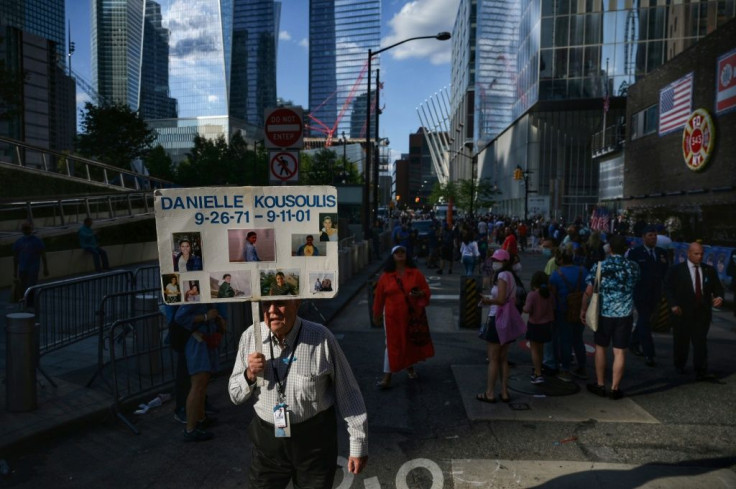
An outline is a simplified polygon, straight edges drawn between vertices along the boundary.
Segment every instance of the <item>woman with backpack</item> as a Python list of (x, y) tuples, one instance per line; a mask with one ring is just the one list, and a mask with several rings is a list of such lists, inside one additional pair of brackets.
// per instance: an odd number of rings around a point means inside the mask
[[(559, 342), (559, 361), (561, 369), (557, 377), (566, 382), (571, 382), (573, 375), (583, 380), (588, 378), (586, 370), (586, 352), (583, 340), (584, 326), (580, 319), (580, 312), (588, 271), (583, 266), (573, 265), (574, 255), (572, 247), (566, 246), (560, 252), (560, 267), (550, 275), (550, 290), (556, 301), (555, 317), (555, 324)], [(578, 368), (571, 372), (571, 354), (574, 350)]]

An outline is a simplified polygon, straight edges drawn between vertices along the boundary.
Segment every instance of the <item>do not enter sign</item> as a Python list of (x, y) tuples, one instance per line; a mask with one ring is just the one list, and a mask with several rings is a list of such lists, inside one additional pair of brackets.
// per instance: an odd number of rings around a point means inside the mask
[(265, 132), (268, 148), (303, 148), (303, 135), (302, 112), (301, 108), (278, 108), (266, 110), (265, 119)]

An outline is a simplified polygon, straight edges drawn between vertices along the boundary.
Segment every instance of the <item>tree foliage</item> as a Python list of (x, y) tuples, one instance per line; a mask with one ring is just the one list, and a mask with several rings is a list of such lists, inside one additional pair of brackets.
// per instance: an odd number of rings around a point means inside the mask
[(348, 161), (342, 157), (338, 158), (337, 153), (332, 149), (324, 148), (313, 155), (302, 153), (300, 157), (299, 180), (300, 184), (305, 185), (325, 185), (348, 184), (358, 184), (362, 182), (362, 177), (359, 173), (356, 164)]
[(84, 133), (77, 135), (77, 151), (84, 156), (121, 168), (130, 168), (130, 164), (135, 158), (142, 157), (149, 151), (156, 135), (153, 130), (149, 128), (137, 112), (132, 111), (127, 105), (121, 104), (98, 106), (87, 102), (81, 113), (81, 126)]
[(148, 170), (150, 175), (164, 180), (173, 181), (175, 178), (175, 170), (172, 160), (161, 145), (157, 145), (145, 156), (144, 161), (145, 165)]
[(188, 154), (187, 159), (180, 164), (176, 173), (175, 182), (185, 186), (220, 185), (247, 185), (256, 186), (268, 184), (267, 153), (261, 147), (258, 151), (249, 149), (247, 143), (238, 132), (231, 137), (229, 144), (222, 135), (213, 140), (197, 135), (194, 139), (194, 146)]
[(429, 198), (432, 203), (445, 202), (453, 201), (455, 207), (467, 211), (471, 210), (471, 194), (472, 196), (472, 209), (475, 214), (481, 209), (486, 209), (492, 207), (495, 203), (495, 196), (501, 193), (489, 178), (484, 178), (477, 181), (470, 179), (466, 179), (447, 182), (446, 184), (436, 183)]

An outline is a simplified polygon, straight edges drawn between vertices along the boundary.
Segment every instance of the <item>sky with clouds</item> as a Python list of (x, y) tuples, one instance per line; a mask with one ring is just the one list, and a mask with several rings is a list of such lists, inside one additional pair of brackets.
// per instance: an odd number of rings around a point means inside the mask
[[(381, 96), (382, 115), (380, 121), (380, 136), (389, 138), (393, 156), (408, 152), (408, 135), (418, 129), (420, 124), (416, 111), (417, 106), (450, 83), (451, 41), (422, 40), (405, 43), (382, 54), (380, 76), (384, 86)], [(277, 89), (278, 96), (304, 107), (308, 107), (308, 0), (282, 0), (277, 73), (278, 84)], [(382, 0), (381, 45), (386, 46), (410, 37), (432, 35), (444, 31), (452, 31), (459, 0)], [(72, 25), (72, 39), (76, 44), (76, 51), (73, 57), (73, 69), (87, 79), (91, 80), (90, 59), (89, 2), (82, 0), (67, 0), (67, 15)]]

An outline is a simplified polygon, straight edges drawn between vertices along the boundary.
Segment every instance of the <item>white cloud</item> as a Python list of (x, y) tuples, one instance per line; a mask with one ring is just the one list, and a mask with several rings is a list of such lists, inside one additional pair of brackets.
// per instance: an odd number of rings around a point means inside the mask
[(282, 30), (284, 31), (280, 31), (279, 36), (279, 40), (288, 41), (292, 39), (291, 35), (288, 31)]
[(306, 50), (309, 46), (309, 40), (308, 38), (304, 38), (299, 41), (299, 46), (304, 47)]
[[(393, 32), (382, 40), (382, 46), (387, 46), (408, 38), (420, 36), (433, 35), (443, 31), (453, 32), (452, 31), (460, 0), (414, 0), (406, 3), (397, 14), (388, 22)], [(390, 54), (396, 59), (417, 58), (428, 58), (432, 64), (441, 64), (451, 62), (451, 40), (442, 42), (430, 39), (406, 43), (391, 50)]]

